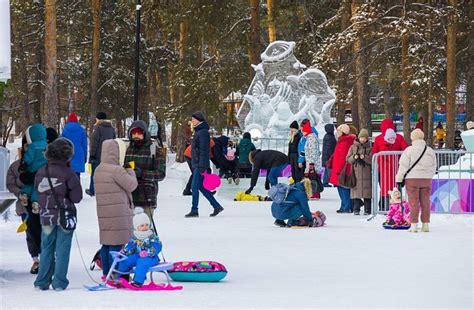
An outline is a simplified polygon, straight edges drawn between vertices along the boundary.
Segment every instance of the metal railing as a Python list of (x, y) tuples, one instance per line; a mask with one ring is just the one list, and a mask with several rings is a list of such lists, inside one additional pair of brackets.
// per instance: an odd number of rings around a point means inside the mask
[[(437, 161), (436, 173), (432, 180), (432, 189), (430, 198), (431, 208), (431, 212), (442, 213), (474, 213), (474, 152), (447, 150), (434, 150), (436, 155)], [(387, 191), (392, 189), (396, 184), (395, 177), (398, 170), (399, 162), (402, 151), (393, 151), (389, 152), (381, 152), (373, 155), (372, 162), (372, 215), (387, 213), (389, 206), (389, 200)], [(404, 188), (402, 197), (407, 200), (406, 190)]]
[[(257, 149), (266, 150), (277, 150), (286, 154), (287, 154), (288, 150), (289, 139), (287, 138), (272, 138), (265, 137), (261, 138), (252, 138), (253, 143)], [(322, 147), (322, 139), (319, 139), (319, 143), (321, 149)], [(238, 139), (239, 138), (236, 139), (232, 138), (233, 141)]]

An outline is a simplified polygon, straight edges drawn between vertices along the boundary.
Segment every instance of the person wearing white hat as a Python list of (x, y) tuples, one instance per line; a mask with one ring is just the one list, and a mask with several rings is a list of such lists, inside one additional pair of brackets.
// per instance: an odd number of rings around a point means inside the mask
[(432, 183), (432, 179), (435, 174), (437, 165), (436, 155), (432, 148), (428, 147), (424, 139), (424, 133), (419, 129), (414, 129), (411, 133), (412, 146), (408, 147), (403, 153), (400, 159), (398, 171), (396, 177), (396, 181), (399, 186), (405, 181), (408, 196), (408, 200), (410, 207), (410, 217), (411, 227), (408, 232), (417, 232), (418, 215), (421, 207), (422, 232), (429, 232), (428, 224), (430, 221), (430, 196)]
[(120, 251), (129, 257), (127, 259), (119, 263), (118, 270), (123, 273), (131, 270), (136, 266), (133, 280), (131, 284), (136, 287), (141, 287), (145, 281), (148, 270), (159, 263), (159, 258), (158, 256), (162, 249), (162, 244), (157, 235), (156, 236), (150, 228), (150, 219), (148, 215), (144, 213), (144, 209), (139, 207), (134, 208), (133, 226), (134, 230), (133, 235), (128, 243)]

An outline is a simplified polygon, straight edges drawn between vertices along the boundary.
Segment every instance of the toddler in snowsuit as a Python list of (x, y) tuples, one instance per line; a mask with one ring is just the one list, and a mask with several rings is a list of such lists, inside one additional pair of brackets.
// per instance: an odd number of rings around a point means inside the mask
[(225, 157), (226, 159), (230, 161), (234, 161), (235, 160), (235, 156), (236, 150), (234, 146), (232, 141), (230, 141), (228, 142), (227, 151)]
[[(22, 159), (19, 170), (24, 176), (20, 176), (24, 184), (19, 197), (21, 201), (27, 201), (28, 199), (32, 202), (37, 202), (38, 198), (37, 197), (38, 193), (34, 187), (34, 174), (47, 163), (44, 154), (47, 147), (46, 132), (46, 128), (41, 124), (37, 123), (27, 128), (25, 133), (27, 144), (26, 150)], [(33, 207), (33, 212), (37, 214), (38, 208), (35, 203)], [(22, 205), (26, 205), (29, 203), (25, 203)], [(25, 177), (30, 176), (32, 177)]]
[[(391, 191), (387, 191), (390, 196), (390, 208), (388, 212), (386, 220), (384, 224), (387, 225), (397, 226), (406, 225), (410, 225), (410, 208), (408, 202), (402, 202), (401, 196), (401, 192), (396, 187)], [(404, 211), (402, 215), (402, 205), (403, 204)]]
[(134, 208), (133, 226), (134, 230), (133, 235), (128, 243), (123, 248), (121, 252), (129, 257), (126, 260), (121, 262), (118, 267), (118, 271), (124, 273), (129, 271), (136, 267), (133, 280), (131, 283), (133, 286), (140, 287), (143, 285), (149, 268), (159, 264), (158, 254), (162, 251), (162, 244), (159, 239), (150, 228), (150, 218), (145, 214), (143, 209), (139, 207)]

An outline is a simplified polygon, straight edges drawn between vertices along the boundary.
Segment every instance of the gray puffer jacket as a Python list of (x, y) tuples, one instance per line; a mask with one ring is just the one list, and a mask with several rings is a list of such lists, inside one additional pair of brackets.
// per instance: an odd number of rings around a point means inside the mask
[[(8, 170), (6, 182), (6, 186), (9, 192), (13, 194), (18, 198), (24, 184), (20, 181), (19, 177), (20, 173), (19, 172), (19, 168), (21, 161), (22, 160), (17, 160), (11, 164)], [(27, 213), (27, 211), (25, 207), (21, 204), (19, 200), (17, 200), (16, 205), (16, 214), (19, 215)]]
[(97, 207), (97, 213), (99, 222), (100, 236), (100, 243), (104, 245), (122, 245), (126, 243), (132, 235), (133, 201), (131, 193), (136, 189), (138, 183), (136, 178), (135, 173), (132, 169), (124, 169), (119, 163), (119, 144), (114, 140), (105, 140), (102, 146), (101, 162), (95, 171), (94, 178)]

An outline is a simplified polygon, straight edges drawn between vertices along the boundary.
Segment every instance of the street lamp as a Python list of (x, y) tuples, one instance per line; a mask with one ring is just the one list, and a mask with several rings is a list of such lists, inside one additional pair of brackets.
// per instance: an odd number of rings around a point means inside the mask
[(134, 89), (134, 120), (138, 120), (138, 97), (139, 93), (138, 89), (139, 85), (139, 70), (140, 36), (140, 26), (141, 20), (140, 22), (141, 12), (141, 0), (137, 0), (136, 3), (136, 31), (135, 54), (135, 66)]

